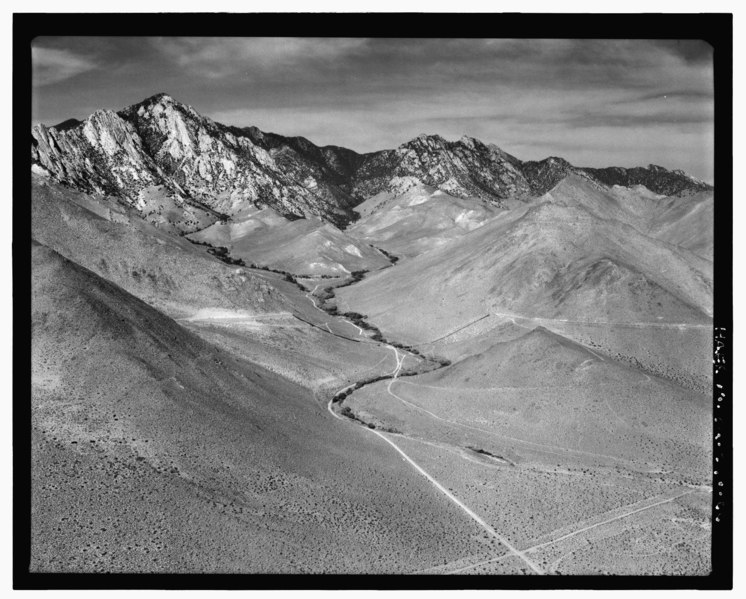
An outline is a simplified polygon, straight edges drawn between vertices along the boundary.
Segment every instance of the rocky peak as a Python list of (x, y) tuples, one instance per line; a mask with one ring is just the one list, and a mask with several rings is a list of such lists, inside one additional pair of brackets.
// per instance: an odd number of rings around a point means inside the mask
[(78, 120), (79, 119), (70, 118), (58, 124), (53, 126), (53, 128), (59, 131), (63, 131), (71, 129), (76, 127), (81, 124), (82, 121)]
[(435, 134), (422, 134), (392, 150), (362, 154), (336, 146), (319, 147), (304, 137), (289, 137), (261, 131), (255, 127), (238, 128), (218, 124), (162, 92), (120, 111), (99, 110), (83, 121), (68, 120), (55, 127), (36, 126), (32, 130), (31, 156), (36, 169), (79, 189), (118, 196), (138, 207), (144, 195), (158, 189), (179, 201), (197, 204), (221, 218), (240, 212), (246, 201), (258, 207), (270, 207), (289, 217), (317, 215), (342, 226), (353, 217), (352, 207), (381, 191), (399, 193), (400, 181), (417, 182), (462, 198), (476, 197), (501, 205), (505, 199), (541, 195), (571, 173), (604, 185), (643, 185), (656, 193), (668, 195), (686, 190), (712, 189), (707, 185), (680, 171), (670, 171), (655, 165), (630, 169), (612, 167), (605, 169), (578, 168), (559, 157), (523, 162), (497, 147), (466, 135), (453, 142)]
[(446, 141), (442, 136), (423, 134), (403, 144), (393, 153), (386, 151), (366, 156), (356, 176), (355, 188), (364, 192), (367, 196), (384, 191), (395, 191), (391, 186), (392, 177), (413, 178), (428, 186), (435, 187), (457, 197), (477, 197), (500, 204), (503, 198), (527, 193), (530, 189), (524, 178), (507, 155), (495, 146), (488, 146), (476, 139), (466, 136), (455, 142)]
[(437, 151), (445, 149), (446, 140), (438, 134), (427, 134), (423, 133), (410, 140), (400, 145), (398, 150), (405, 152), (414, 151), (418, 153)]
[[(158, 189), (182, 202), (195, 202), (216, 213), (216, 218), (233, 213), (246, 201), (258, 206), (269, 206), (286, 215), (317, 215), (339, 224), (345, 222), (351, 212), (349, 196), (320, 177), (314, 165), (298, 154), (283, 157), (283, 165), (278, 164), (269, 151), (256, 143), (242, 130), (219, 125), (166, 94), (158, 94), (120, 111), (99, 110), (78, 125), (66, 130), (48, 129), (42, 126), (32, 129), (32, 159), (39, 169), (49, 172), (55, 179), (83, 190), (118, 196), (139, 207), (143, 195)], [(302, 145), (310, 152), (315, 146), (306, 140)]]
[(521, 164), (520, 169), (527, 180), (533, 193), (537, 195), (542, 195), (557, 185), (563, 179), (577, 170), (570, 163), (563, 159), (558, 157), (549, 157), (540, 161), (528, 161)]
[(572, 165), (566, 160), (560, 157), (551, 156), (542, 161), (544, 163), (552, 168), (559, 169), (567, 169), (572, 168)]
[(484, 145), (484, 143), (477, 139), (468, 135), (464, 135), (459, 139), (459, 143), (465, 146), (474, 147), (480, 145)]
[(157, 105), (166, 106), (181, 105), (181, 103), (176, 101), (173, 97), (168, 94), (163, 92), (159, 92), (128, 108), (138, 110), (141, 108), (151, 107)]
[(620, 167), (596, 168), (587, 168), (579, 169), (607, 186), (619, 185), (627, 187), (638, 185), (643, 185), (654, 193), (667, 196), (680, 194), (686, 192), (712, 190), (711, 186), (691, 176), (680, 170), (671, 171), (661, 166), (650, 164), (647, 168), (643, 167), (624, 168)]

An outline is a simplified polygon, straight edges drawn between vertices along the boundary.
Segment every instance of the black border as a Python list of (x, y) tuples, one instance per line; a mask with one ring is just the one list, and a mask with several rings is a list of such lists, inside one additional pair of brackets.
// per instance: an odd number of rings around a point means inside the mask
[[(21, 589), (495, 589), (731, 589), (733, 564), (732, 491), (732, 266), (732, 14), (454, 14), (442, 13), (288, 14), (168, 13), (142, 14), (26, 14), (13, 15), (13, 449), (13, 588)], [(137, 574), (29, 574), (30, 538), (30, 225), (29, 128), (31, 121), (31, 40), (41, 35), (119, 35), (138, 36), (161, 35), (203, 36), (432, 37), (502, 38), (702, 39), (714, 47), (715, 107), (715, 183), (718, 191), (715, 206), (715, 269), (714, 322), (720, 367), (714, 379), (722, 388), (714, 388), (715, 434), (720, 434), (713, 497), (718, 500), (713, 520), (713, 572), (706, 577), (576, 576), (529, 577), (511, 576), (244, 575)]]

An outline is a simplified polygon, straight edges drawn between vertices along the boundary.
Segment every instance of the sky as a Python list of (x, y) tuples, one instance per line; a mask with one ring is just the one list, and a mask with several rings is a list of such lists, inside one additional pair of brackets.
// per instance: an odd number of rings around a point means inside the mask
[(286, 135), (301, 135), (320, 145), (340, 145), (363, 153), (397, 146), (422, 133), (438, 134), (452, 141), (465, 134), (493, 144), (525, 161), (559, 155), (577, 166), (644, 166), (652, 164), (681, 169), (712, 184), (714, 114), (712, 48), (697, 40), (601, 40), (310, 38), (45, 37), (35, 39), (32, 49), (33, 77), (32, 123), (56, 124), (69, 118), (83, 119), (99, 108), (120, 109), (162, 91), (220, 123), (254, 127)]

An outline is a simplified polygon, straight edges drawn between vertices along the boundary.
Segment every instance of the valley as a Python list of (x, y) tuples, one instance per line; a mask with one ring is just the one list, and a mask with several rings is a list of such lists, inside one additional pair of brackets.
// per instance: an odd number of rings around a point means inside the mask
[(368, 154), (213, 122), (162, 93), (119, 112), (101, 111), (75, 126), (35, 129), (32, 150), (32, 572), (76, 572), (619, 575), (707, 575), (711, 570), (712, 446), (713, 188), (683, 173), (664, 169), (582, 169), (556, 158), (527, 163), (471, 137), (452, 142), (423, 135), (395, 149)]

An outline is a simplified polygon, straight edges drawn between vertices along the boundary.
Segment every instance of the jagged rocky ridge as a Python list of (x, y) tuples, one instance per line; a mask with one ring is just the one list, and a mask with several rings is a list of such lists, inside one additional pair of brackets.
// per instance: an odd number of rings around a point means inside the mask
[(168, 195), (176, 204), (199, 205), (219, 218), (231, 218), (249, 205), (269, 206), (290, 217), (314, 214), (342, 227), (355, 217), (352, 208), (374, 194), (399, 190), (417, 181), (436, 187), (456, 197), (478, 197), (500, 205), (508, 198), (525, 198), (544, 194), (571, 172), (604, 185), (643, 185), (664, 196), (709, 189), (709, 185), (677, 170), (672, 171), (653, 165), (628, 169), (616, 167), (600, 169), (575, 167), (560, 157), (524, 162), (497, 147), (466, 136), (452, 143), (437, 135), (422, 135), (394, 149), (364, 154), (336, 146), (319, 147), (304, 138), (265, 133), (254, 127), (240, 128), (219, 124), (161, 93), (120, 111), (99, 110), (82, 122), (72, 118), (54, 127), (38, 125), (32, 129), (32, 162), (34, 170), (80, 190), (117, 196), (136, 207), (144, 205), (143, 197), (155, 188)]

